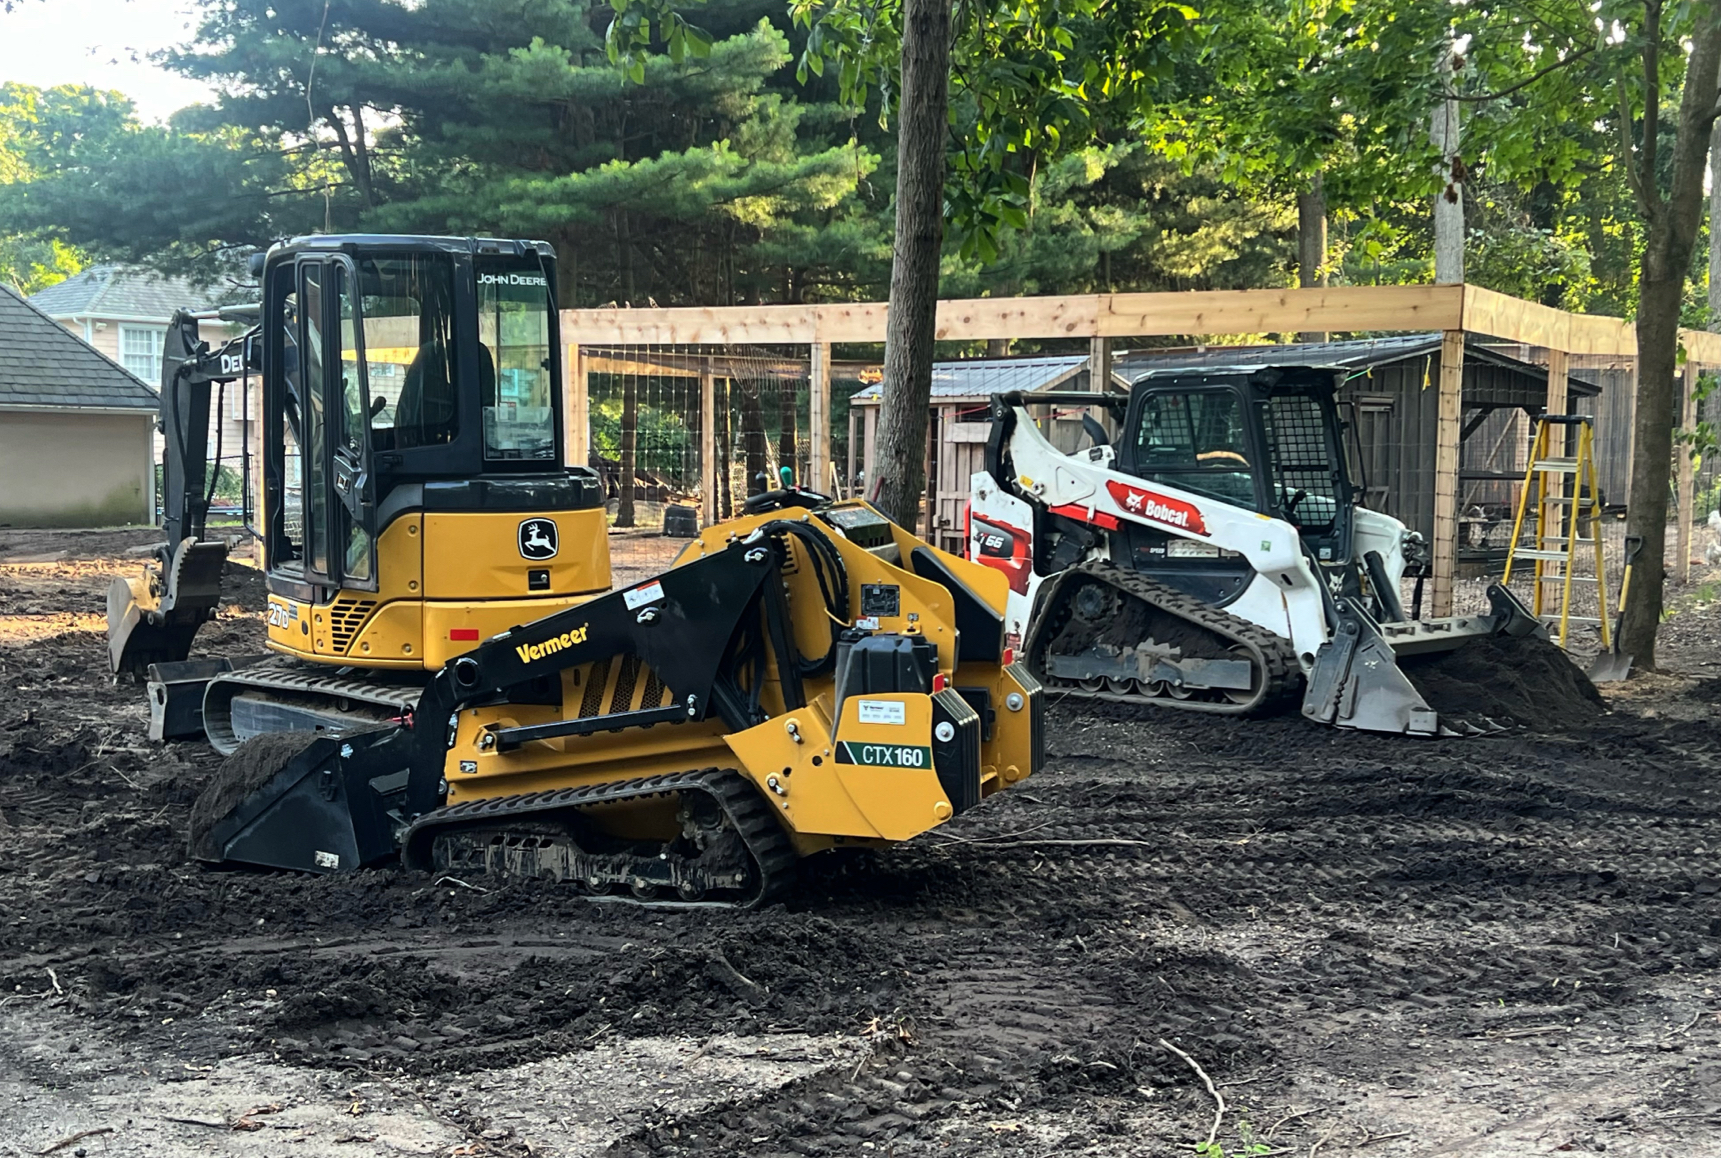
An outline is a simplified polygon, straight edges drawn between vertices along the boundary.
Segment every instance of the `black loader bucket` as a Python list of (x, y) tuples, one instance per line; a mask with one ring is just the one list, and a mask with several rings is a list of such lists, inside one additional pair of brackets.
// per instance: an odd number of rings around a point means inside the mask
[(389, 862), (399, 855), (395, 837), (407, 780), (405, 728), (388, 728), (336, 738), (301, 732), (266, 733), (249, 739), (228, 757), (192, 808), (190, 827), (190, 855), (205, 862), (285, 869), (323, 874)]

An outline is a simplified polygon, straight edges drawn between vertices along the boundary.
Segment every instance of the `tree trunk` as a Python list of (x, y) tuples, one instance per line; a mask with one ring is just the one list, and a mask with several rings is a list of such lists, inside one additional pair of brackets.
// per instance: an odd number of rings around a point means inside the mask
[[(1441, 155), (1435, 171), (1439, 184), (1433, 211), (1435, 262), (1435, 283), (1440, 284), (1456, 284), (1464, 281), (1464, 221), (1463, 190), (1466, 173), (1460, 157), (1460, 124), (1459, 101), (1444, 98), (1436, 106), (1431, 118), (1430, 139)], [(1452, 91), (1454, 54), (1449, 45), (1442, 55), (1440, 74), (1442, 90)]]
[(883, 394), (876, 436), (871, 498), (883, 513), (905, 528), (915, 528), (925, 479), (926, 434), (935, 338), (948, 103), (949, 42), (951, 33), (949, 0), (904, 0), (894, 241), (883, 373)]
[(1709, 250), (1708, 273), (1709, 277), (1707, 298), (1709, 313), (1708, 330), (1721, 332), (1721, 122), (1711, 129), (1710, 145)]
[[(619, 489), (616, 527), (631, 528), (636, 525), (635, 496), (637, 461), (638, 380), (634, 374), (623, 374), (623, 404), (619, 437)], [(618, 253), (621, 263), (624, 304), (631, 305), (634, 290), (631, 241), (628, 216), (618, 212), (616, 222)]]
[[(1627, 533), (1643, 539), (1623, 619), (1620, 647), (1641, 668), (1654, 669), (1656, 635), (1663, 608), (1665, 569), (1665, 537), (1672, 456), (1680, 307), (1704, 206), (1703, 184), (1718, 91), (1718, 68), (1721, 64), (1721, 15), (1712, 4), (1700, 4), (1679, 110), (1671, 178), (1665, 199), (1660, 194), (1652, 149), (1653, 123), (1646, 124), (1646, 154), (1635, 160), (1647, 235), (1640, 266), (1637, 320), (1638, 372)], [(1650, 36), (1659, 50), (1658, 29)]]
[[(1327, 210), (1322, 176), (1318, 171), (1313, 177), (1308, 189), (1297, 194), (1298, 232), (1298, 284), (1305, 289), (1329, 284), (1325, 268), (1327, 257)], [(1300, 334), (1299, 339), (1304, 342), (1325, 342), (1328, 335), (1324, 332), (1309, 331)]]

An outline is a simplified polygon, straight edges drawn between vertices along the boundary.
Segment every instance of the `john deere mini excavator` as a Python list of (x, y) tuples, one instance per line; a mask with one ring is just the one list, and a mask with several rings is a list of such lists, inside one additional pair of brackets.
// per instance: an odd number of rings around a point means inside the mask
[[(1392, 517), (1362, 507), (1348, 464), (1335, 397), (1343, 370), (1291, 366), (1142, 374), (1127, 394), (1062, 392), (1002, 395), (995, 399), (985, 469), (972, 477), (969, 556), (1009, 577), (1007, 636), (1048, 689), (1079, 696), (1224, 714), (1248, 714), (1299, 698), (1309, 719), (1339, 727), (1428, 736), (1487, 730), (1475, 721), (1442, 721), (1402, 671), (1399, 658), (1448, 651), (1488, 634), (1546, 633), (1522, 602), (1498, 584), (1489, 589), (1491, 613), (1457, 618), (1413, 619), (1401, 606), (1400, 585), (1410, 557), (1427, 554), (1421, 538)], [(1042, 434), (1028, 408), (1036, 404), (1108, 411), (1118, 440), (1090, 413), (1083, 419), (1090, 447), (1065, 455)]]
[[(838, 846), (877, 846), (913, 837), (1037, 770), (1042, 758), (1042, 691), (1004, 646), (1005, 577), (919, 542), (868, 506), (788, 488), (749, 498), (744, 516), (706, 529), (659, 578), (608, 594), (604, 512), (594, 479), (579, 467), (562, 471), (552, 258), (539, 243), (337, 236), (276, 247), (262, 266), (264, 299), (256, 331), (216, 352), (197, 344), (193, 318), (179, 318), (164, 367), (163, 422), (168, 434), (170, 548), (147, 582), (118, 582), (110, 597), (116, 671), (154, 660), (150, 688), (171, 703), (202, 693), (202, 718), (216, 746), (235, 749), (192, 811), (191, 852), (205, 861), (326, 873), (397, 861), (428, 869), (564, 880), (592, 893), (668, 905), (758, 906), (781, 893), (796, 858)], [(242, 377), (261, 369), (265, 442), (262, 483), (271, 658), (222, 670), (187, 670), (190, 637), (215, 604), (221, 550), (196, 536), (207, 498), (201, 442), (210, 382)]]

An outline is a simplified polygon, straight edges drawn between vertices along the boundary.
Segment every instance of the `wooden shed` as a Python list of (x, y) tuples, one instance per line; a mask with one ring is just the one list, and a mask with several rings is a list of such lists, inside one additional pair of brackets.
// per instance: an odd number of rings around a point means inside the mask
[[(988, 410), (993, 395), (1013, 391), (1090, 389), (1090, 356), (1074, 355), (946, 361), (934, 363), (928, 433), (927, 478), (935, 483), (927, 488), (921, 533), (939, 547), (957, 554), (966, 554), (963, 506), (968, 499), (971, 475), (983, 467), (984, 448), (990, 429)], [(873, 476), (875, 437), (884, 386), (875, 382), (850, 395), (848, 480), (863, 494)], [(1053, 439), (1064, 450), (1074, 449), (1080, 419), (1070, 422), (1054, 422)]]

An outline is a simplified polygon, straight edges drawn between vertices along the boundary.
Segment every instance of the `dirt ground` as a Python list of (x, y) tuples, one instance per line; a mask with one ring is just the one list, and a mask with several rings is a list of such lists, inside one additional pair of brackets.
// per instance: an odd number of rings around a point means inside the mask
[[(587, 903), (549, 886), (476, 887), (393, 870), (326, 879), (202, 869), (185, 858), (185, 817), (216, 761), (193, 745), (149, 745), (139, 689), (107, 679), (101, 619), (107, 577), (140, 566), (149, 534), (0, 533), (0, 1155), (174, 1155), (1187, 1154), (1214, 1129), (1225, 1154), (1508, 1155), (1577, 1152), (1686, 1156), (1721, 1153), (1721, 726), (1721, 608), (1701, 583), (1674, 594), (1659, 673), (1609, 691), (1612, 710), (1574, 726), (1517, 726), (1495, 736), (1434, 743), (1323, 731), (1292, 717), (1243, 722), (1053, 706), (1047, 771), (924, 838), (872, 859), (809, 865), (790, 903), (754, 915), (674, 914)], [(262, 631), (251, 584), (199, 641), (211, 652), (255, 650)]]

